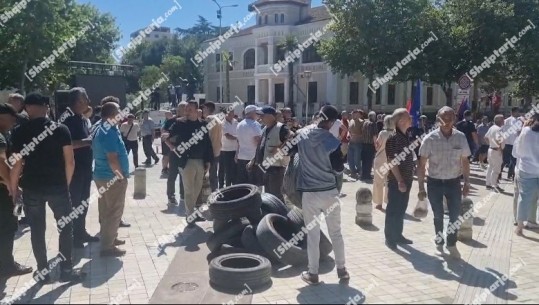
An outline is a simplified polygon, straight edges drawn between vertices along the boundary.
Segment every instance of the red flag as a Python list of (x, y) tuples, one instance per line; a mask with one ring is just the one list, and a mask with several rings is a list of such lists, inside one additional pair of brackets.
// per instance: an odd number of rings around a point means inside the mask
[(410, 112), (412, 104), (412, 100), (410, 97), (407, 101), (406, 108), (408, 113), (410, 114)]

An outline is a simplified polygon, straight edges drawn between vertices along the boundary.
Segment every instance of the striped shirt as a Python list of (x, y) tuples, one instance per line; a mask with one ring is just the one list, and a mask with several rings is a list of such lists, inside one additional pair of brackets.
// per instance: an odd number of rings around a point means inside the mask
[(361, 143), (366, 144), (374, 144), (374, 138), (377, 134), (378, 133), (376, 123), (369, 120), (366, 120), (363, 125), (363, 128), (361, 138)]
[[(407, 135), (403, 133), (397, 128), (397, 132), (391, 134), (387, 140), (385, 148), (388, 162), (392, 166), (398, 166), (401, 176), (405, 183), (409, 184), (409, 183), (413, 182), (414, 172), (414, 167), (415, 163), (413, 159), (413, 147), (411, 147), (411, 143)], [(390, 180), (398, 181), (391, 171), (390, 171), (387, 178)]]

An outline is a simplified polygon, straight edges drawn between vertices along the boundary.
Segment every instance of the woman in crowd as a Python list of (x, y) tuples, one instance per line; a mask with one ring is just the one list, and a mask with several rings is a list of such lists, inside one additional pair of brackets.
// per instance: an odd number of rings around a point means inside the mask
[(376, 209), (382, 210), (383, 207), (382, 202), (387, 204), (388, 200), (387, 183), (387, 176), (388, 172), (382, 172), (379, 170), (387, 161), (387, 157), (385, 148), (386, 142), (389, 137), (394, 131), (395, 127), (391, 115), (389, 115), (384, 117), (383, 126), (383, 130), (379, 134), (375, 144), (376, 153), (374, 161), (374, 168), (375, 176), (374, 174), (373, 195), (373, 202), (376, 206)]
[(539, 113), (535, 113), (533, 117), (533, 123), (528, 126), (523, 128), (521, 133), (515, 142), (513, 149), (513, 155), (518, 161), (517, 171), (518, 179), (518, 194), (517, 221), (517, 228), (515, 232), (518, 236), (523, 236), (524, 222), (530, 219), (530, 211), (539, 198)]

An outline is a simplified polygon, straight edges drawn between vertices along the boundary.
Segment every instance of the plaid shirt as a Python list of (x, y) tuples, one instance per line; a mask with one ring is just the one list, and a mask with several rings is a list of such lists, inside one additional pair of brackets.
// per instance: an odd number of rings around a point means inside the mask
[(419, 151), (420, 156), (428, 158), (428, 163), (427, 176), (436, 179), (454, 179), (460, 177), (462, 174), (462, 157), (467, 157), (471, 155), (470, 149), (465, 135), (454, 128), (450, 137), (448, 139), (444, 136), (439, 128), (431, 132), (424, 138)]

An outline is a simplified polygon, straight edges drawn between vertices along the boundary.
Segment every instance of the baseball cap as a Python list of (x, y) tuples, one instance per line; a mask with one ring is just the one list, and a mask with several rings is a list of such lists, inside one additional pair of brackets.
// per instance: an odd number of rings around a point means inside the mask
[(253, 111), (257, 111), (259, 108), (254, 105), (250, 105), (246, 106), (244, 111), (246, 115), (247, 114), (253, 112)]
[(257, 109), (257, 113), (263, 115), (263, 114), (267, 114), (276, 115), (277, 112), (276, 112), (275, 108), (274, 108), (270, 106), (264, 106), (264, 107)]
[(50, 104), (50, 100), (48, 96), (44, 96), (39, 93), (31, 93), (27, 95), (24, 102), (25, 105), (30, 105), (45, 106)]
[(14, 107), (12, 105), (5, 103), (1, 103), (0, 106), (0, 114), (7, 114), (12, 115), (12, 116), (17, 118), (21, 117), (16, 111)]

